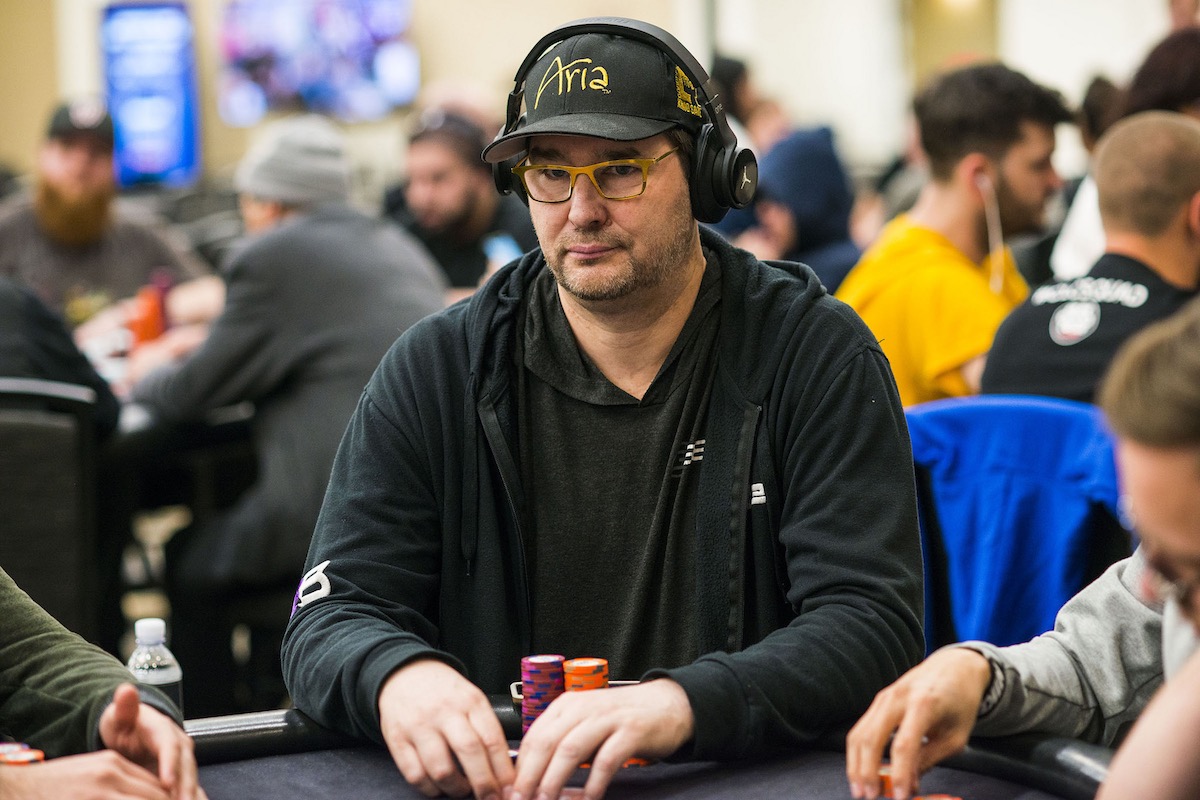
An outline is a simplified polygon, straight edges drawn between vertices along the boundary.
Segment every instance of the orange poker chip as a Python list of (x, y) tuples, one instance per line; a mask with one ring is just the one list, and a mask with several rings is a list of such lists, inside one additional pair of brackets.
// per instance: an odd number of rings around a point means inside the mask
[[(881, 783), (881, 796), (885, 798), (889, 798), (893, 797), (893, 787), (890, 764), (884, 764), (879, 767), (878, 773)], [(911, 800), (962, 800), (962, 798), (946, 794), (928, 794), (916, 796)]]
[(564, 680), (564, 686), (567, 691), (582, 691), (608, 688), (608, 664), (607, 659), (583, 657), (568, 660), (563, 664)]
[(891, 798), (893, 795), (893, 785), (891, 775), (891, 766), (886, 764), (879, 767), (878, 773), (881, 783), (881, 795), (886, 798)]
[(0, 764), (11, 765), (21, 765), (42, 762), (44, 759), (44, 754), (42, 750), (26, 748), (2, 753), (0, 753)]

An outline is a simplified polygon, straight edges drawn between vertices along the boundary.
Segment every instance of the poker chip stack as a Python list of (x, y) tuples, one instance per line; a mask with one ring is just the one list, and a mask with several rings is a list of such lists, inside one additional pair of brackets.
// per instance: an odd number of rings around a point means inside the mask
[(40, 762), (44, 760), (44, 754), (42, 750), (31, 748), (26, 743), (0, 743), (0, 765), (20, 765)]
[(522, 732), (524, 733), (553, 700), (564, 692), (564, 655), (531, 655), (521, 659), (522, 687)]
[(606, 659), (598, 658), (575, 658), (565, 662), (563, 666), (566, 691), (578, 691), (608, 688), (608, 663)]

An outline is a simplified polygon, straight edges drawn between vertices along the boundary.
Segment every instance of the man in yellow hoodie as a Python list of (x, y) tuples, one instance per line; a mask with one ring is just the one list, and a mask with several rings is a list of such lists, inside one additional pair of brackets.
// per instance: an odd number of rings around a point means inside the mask
[(1029, 292), (1002, 238), (1041, 227), (1046, 203), (1062, 184), (1050, 161), (1055, 145), (1055, 125), (1072, 119), (1059, 94), (1000, 64), (981, 64), (946, 73), (933, 81), (913, 102), (931, 177), (911, 211), (891, 221), (842, 283), (836, 296), (854, 308), (875, 334), (890, 362), (904, 406), (941, 398), (977, 393), (988, 351), (999, 323)]

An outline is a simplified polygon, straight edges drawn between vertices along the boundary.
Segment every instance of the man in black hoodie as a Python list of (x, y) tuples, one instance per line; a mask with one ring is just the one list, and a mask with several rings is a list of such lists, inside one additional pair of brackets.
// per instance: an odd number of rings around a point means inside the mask
[[(580, 760), (593, 763), (585, 794), (598, 798), (626, 757), (734, 759), (805, 744), (852, 719), (877, 689), (921, 656), (921, 572), (910, 449), (898, 396), (880, 349), (854, 312), (829, 297), (809, 269), (793, 264), (764, 264), (697, 226), (749, 201), (754, 182), (753, 157), (738, 148), (706, 90), (702, 68), (663, 31), (629, 21), (595, 20), (555, 31), (536, 46), (520, 72), (505, 130), (483, 153), (528, 201), (541, 248), (508, 265), (469, 300), (415, 325), (393, 347), (368, 385), (339, 450), (284, 644), (284, 670), (295, 705), (325, 724), (387, 744), (403, 775), (426, 794), (555, 798)], [(515, 769), (486, 695), (506, 692), (525, 654), (604, 655), (612, 678), (641, 680), (637, 686), (562, 695), (528, 728)]]

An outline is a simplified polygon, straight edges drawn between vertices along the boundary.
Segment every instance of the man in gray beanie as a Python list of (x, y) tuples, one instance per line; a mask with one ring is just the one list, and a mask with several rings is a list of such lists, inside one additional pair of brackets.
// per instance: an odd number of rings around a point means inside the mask
[[(312, 208), (325, 203), (345, 202), (349, 196), (350, 171), (341, 134), (326, 118), (315, 115), (307, 115), (284, 120), (267, 130), (263, 137), (246, 153), (235, 174), (235, 186), (240, 194), (244, 216), (248, 205), (267, 206), (258, 210), (270, 217), (272, 211), (286, 212)], [(253, 228), (260, 220), (247, 219), (247, 226)]]
[[(254, 404), (253, 433), (258, 462), (257, 481), (226, 511), (194, 523), (171, 539), (167, 549), (167, 588), (173, 614), (173, 649), (188, 675), (188, 715), (205, 716), (247, 709), (234, 704), (235, 672), (229, 640), (237, 620), (231, 608), (245, 608), (247, 597), (274, 597), (276, 588), (291, 587), (305, 559), (337, 445), (366, 382), (385, 351), (405, 328), (442, 306), (443, 285), (438, 268), (410, 236), (389, 223), (371, 218), (347, 206), (350, 167), (340, 132), (323, 117), (305, 116), (276, 122), (245, 156), (234, 177), (250, 238), (225, 267), (226, 304), (204, 343), (183, 361), (159, 366), (146, 374), (147, 363), (133, 366), (141, 376), (132, 389), (133, 398), (167, 421), (199, 419), (211, 409), (248, 401)], [(265, 643), (275, 654), (251, 662), (272, 665), (275, 675), (253, 677), (278, 680), (278, 641)], [(262, 697), (251, 705), (268, 706), (281, 698)], [(280, 609), (280, 636), (287, 615)]]
[(250, 148), (236, 170), (234, 179), (246, 228), (252, 234), (268, 229), (290, 214), (310, 210), (320, 205), (345, 202), (349, 197), (350, 170), (341, 133), (326, 119), (316, 115), (306, 115), (280, 121), (265, 131), (263, 137)]

